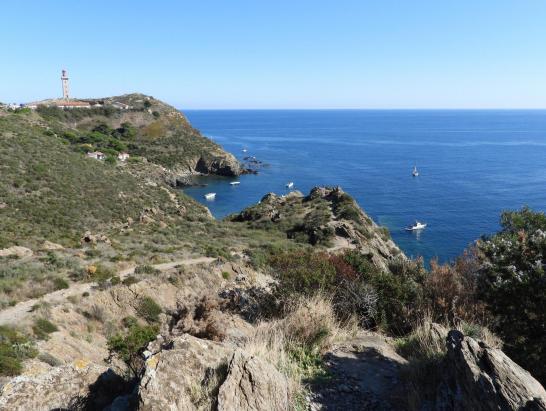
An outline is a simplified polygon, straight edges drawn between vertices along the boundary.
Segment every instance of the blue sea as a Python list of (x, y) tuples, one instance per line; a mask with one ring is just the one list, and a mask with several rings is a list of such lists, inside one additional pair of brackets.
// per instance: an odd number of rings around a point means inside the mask
[[(286, 193), (285, 183), (293, 181), (296, 189), (306, 193), (314, 186), (340, 186), (357, 200), (361, 206), (377, 223), (388, 227), (394, 240), (409, 257), (423, 256), (426, 261), (436, 257), (443, 262), (452, 260), (481, 235), (488, 235), (498, 230), (500, 213), (507, 209), (517, 209), (526, 205), (538, 210), (546, 210), (546, 111), (535, 110), (200, 110), (184, 112), (195, 127), (241, 159), (249, 154), (268, 164), (258, 175), (246, 175), (236, 179), (206, 178), (203, 182), (209, 186), (186, 188), (185, 192), (208, 206), (215, 217), (221, 218), (256, 202), (267, 192)], [(417, 219), (427, 223), (428, 227), (420, 233), (405, 232), (403, 228)], [(215, 201), (206, 201), (202, 196), (208, 192), (217, 192)], [(421, 175), (415, 178), (410, 174), (415, 164)], [(229, 186), (228, 181), (241, 181), (239, 186)]]

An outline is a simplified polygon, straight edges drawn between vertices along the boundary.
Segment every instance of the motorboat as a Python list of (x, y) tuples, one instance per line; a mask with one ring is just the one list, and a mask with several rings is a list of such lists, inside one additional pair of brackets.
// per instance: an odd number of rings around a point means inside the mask
[(419, 173), (416, 166), (415, 165), (412, 172), (412, 176), (415, 177), (419, 176)]
[(208, 193), (204, 195), (205, 199), (207, 200), (211, 200), (215, 199), (216, 195), (216, 193)]
[(422, 223), (416, 220), (414, 224), (410, 226), (406, 227), (406, 231), (414, 231), (421, 230), (427, 227), (427, 225), (426, 223)]
[(246, 148), (241, 150), (243, 151), (241, 152), (246, 153), (248, 150)]
[(228, 183), (233, 186), (239, 185), (240, 183), (239, 181), (236, 181)]
[(289, 182), (285, 185), (287, 186), (285, 187), (290, 189), (294, 187), (294, 183), (293, 182)]

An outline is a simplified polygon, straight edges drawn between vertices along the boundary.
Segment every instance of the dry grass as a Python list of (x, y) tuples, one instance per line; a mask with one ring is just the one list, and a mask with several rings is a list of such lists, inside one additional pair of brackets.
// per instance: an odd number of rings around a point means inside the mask
[(321, 362), (321, 356), (335, 344), (348, 338), (356, 333), (356, 322), (352, 321), (347, 324), (342, 324), (336, 319), (331, 300), (321, 295), (315, 295), (314, 297), (297, 299), (287, 310), (284, 318), (269, 322), (265, 322), (258, 325), (253, 336), (247, 342), (244, 348), (248, 353), (259, 357), (271, 363), (288, 378), (291, 401), (295, 408), (304, 408), (305, 383), (324, 373)]

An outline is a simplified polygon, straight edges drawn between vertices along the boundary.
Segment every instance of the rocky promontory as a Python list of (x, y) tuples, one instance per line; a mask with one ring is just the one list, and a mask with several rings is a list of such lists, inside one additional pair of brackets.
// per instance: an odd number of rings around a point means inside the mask
[(352, 198), (339, 187), (314, 187), (306, 197), (296, 190), (285, 195), (278, 195), (271, 193), (264, 196), (259, 203), (229, 217), (230, 221), (243, 222), (254, 228), (273, 228), (286, 233), (287, 237), (302, 242), (323, 246), (332, 252), (350, 249), (356, 249), (368, 257), (372, 263), (382, 270), (387, 270), (388, 262), (396, 258), (405, 258), (403, 253), (392, 240), (386, 228), (378, 226), (358, 205)]

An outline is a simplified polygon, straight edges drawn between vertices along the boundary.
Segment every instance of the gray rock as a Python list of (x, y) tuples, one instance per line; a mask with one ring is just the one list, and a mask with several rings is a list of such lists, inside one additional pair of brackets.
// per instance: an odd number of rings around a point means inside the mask
[(214, 401), (214, 393), (217, 389), (217, 385), (222, 379), (218, 370), (225, 364), (233, 351), (216, 342), (204, 340), (186, 334), (174, 339), (168, 349), (164, 349), (149, 357), (146, 361), (146, 369), (139, 388), (140, 398), (140, 410), (155, 410), (159, 411), (168, 410), (191, 410), (203, 408), (207, 402)]
[(546, 410), (546, 392), (539, 382), (528, 372), (514, 362), (500, 350), (489, 347), (484, 343), (465, 336), (457, 330), (451, 330), (447, 337), (447, 354), (446, 363), (447, 381), (439, 392), (436, 407), (440, 410), (453, 410), (457, 411), (470, 410)]
[(288, 380), (274, 366), (256, 357), (250, 355), (241, 350), (237, 350), (230, 359), (227, 378), (220, 388), (218, 396), (218, 411), (266, 410), (279, 411), (289, 409), (288, 388)]
[(29, 374), (24, 374), (13, 378), (3, 385), (0, 391), (0, 410), (21, 411), (33, 410), (38, 411), (46, 411), (58, 408), (69, 409), (73, 401), (78, 398), (85, 398), (89, 393), (89, 388), (107, 368), (82, 360), (77, 360), (72, 364), (51, 368), (45, 372), (41, 372), (35, 375)]

